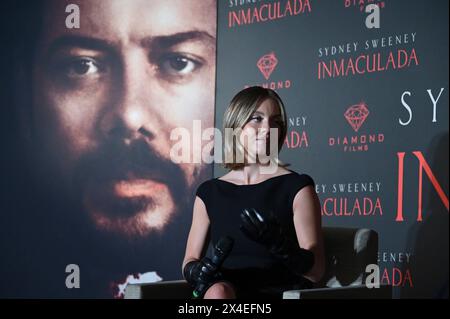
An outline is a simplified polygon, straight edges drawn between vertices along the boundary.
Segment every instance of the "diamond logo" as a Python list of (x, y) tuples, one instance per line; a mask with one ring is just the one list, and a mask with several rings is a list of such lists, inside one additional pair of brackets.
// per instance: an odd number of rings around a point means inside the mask
[(278, 62), (274, 52), (270, 53), (265, 55), (260, 58), (257, 63), (257, 66), (267, 81), (274, 70)]
[(364, 122), (368, 116), (369, 115), (369, 111), (366, 104), (363, 102), (360, 103), (352, 106), (347, 109), (344, 115), (347, 120), (354, 130), (356, 132), (357, 132)]

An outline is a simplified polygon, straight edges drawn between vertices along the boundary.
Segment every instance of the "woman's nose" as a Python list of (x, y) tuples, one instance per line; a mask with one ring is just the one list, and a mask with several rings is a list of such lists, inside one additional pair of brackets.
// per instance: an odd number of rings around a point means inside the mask
[(268, 122), (267, 121), (263, 121), (258, 128), (258, 134), (257, 134), (260, 139), (264, 138), (268, 138), (268, 137), (270, 130), (270, 126)]

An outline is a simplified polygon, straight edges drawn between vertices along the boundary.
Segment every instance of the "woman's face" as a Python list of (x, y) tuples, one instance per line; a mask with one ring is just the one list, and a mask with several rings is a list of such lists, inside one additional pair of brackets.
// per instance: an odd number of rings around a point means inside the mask
[[(277, 148), (275, 154), (278, 154), (278, 138), (283, 122), (280, 110), (278, 104), (272, 99), (269, 98), (264, 100), (258, 108), (252, 115), (242, 129), (242, 132), (240, 136), (240, 141), (244, 148), (249, 163), (256, 163), (256, 160), (262, 156), (266, 156), (266, 155), (270, 149), (270, 140), (277, 144), (271, 146)], [(276, 133), (276, 137), (272, 135)]]

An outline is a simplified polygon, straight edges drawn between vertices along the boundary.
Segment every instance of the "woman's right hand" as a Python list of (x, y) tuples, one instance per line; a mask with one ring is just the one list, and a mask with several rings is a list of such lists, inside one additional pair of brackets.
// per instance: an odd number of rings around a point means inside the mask
[(183, 269), (183, 273), (184, 277), (189, 284), (195, 289), (194, 293), (198, 295), (194, 297), (202, 296), (211, 285), (220, 280), (221, 275), (218, 269), (207, 256), (201, 259), (203, 260), (194, 260), (187, 263)]

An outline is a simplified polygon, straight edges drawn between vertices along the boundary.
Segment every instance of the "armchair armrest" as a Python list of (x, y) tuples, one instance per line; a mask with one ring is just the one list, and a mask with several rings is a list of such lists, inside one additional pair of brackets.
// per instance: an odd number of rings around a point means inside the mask
[(360, 299), (392, 299), (392, 286), (383, 284), (378, 288), (374, 288), (370, 289), (363, 285), (348, 286), (344, 287), (328, 288), (309, 289), (299, 290), (291, 290), (283, 292), (283, 299), (341, 299), (345, 298)]
[(130, 284), (126, 286), (124, 298), (127, 299), (188, 299), (192, 297), (192, 289), (189, 285), (185, 280), (177, 280), (173, 281), (165, 281), (153, 283), (137, 284)]

